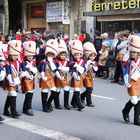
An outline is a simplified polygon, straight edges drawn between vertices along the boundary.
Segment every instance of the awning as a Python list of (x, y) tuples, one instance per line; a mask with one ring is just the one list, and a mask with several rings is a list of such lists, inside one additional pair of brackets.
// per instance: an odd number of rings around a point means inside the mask
[(102, 21), (120, 21), (133, 20), (140, 20), (140, 14), (130, 14), (128, 15), (120, 15), (106, 16), (97, 16), (97, 21), (101, 22)]
[(131, 14), (136, 14), (140, 13), (140, 8), (135, 8), (137, 9), (133, 9), (129, 10), (131, 9), (125, 10), (115, 10), (105, 11), (101, 11), (97, 12), (97, 11), (88, 12), (84, 12), (83, 15), (86, 16), (95, 16), (93, 17), (97, 16), (101, 16), (114, 15), (121, 15), (126, 14), (124, 15)]

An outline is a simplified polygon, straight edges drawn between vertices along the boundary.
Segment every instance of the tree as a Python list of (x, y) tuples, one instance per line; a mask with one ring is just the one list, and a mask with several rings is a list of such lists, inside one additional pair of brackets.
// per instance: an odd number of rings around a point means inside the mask
[(5, 25), (4, 34), (8, 34), (9, 32), (9, 9), (8, 0), (4, 0), (4, 9), (5, 21)]
[(78, 34), (82, 33), (81, 32), (81, 28), (82, 14), (82, 2), (84, 1), (80, 0), (79, 0), (79, 4), (78, 13)]

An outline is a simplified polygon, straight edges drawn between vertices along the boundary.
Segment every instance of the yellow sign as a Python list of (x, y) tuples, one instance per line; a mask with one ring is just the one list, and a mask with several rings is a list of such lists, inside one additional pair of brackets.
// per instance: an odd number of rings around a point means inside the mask
[(102, 11), (117, 10), (121, 10), (132, 9), (139, 8), (140, 6), (140, 0), (128, 0), (130, 1), (126, 0), (122, 0), (120, 1), (108, 2), (98, 3), (94, 2), (96, 3), (92, 3), (92, 10), (98, 12), (98, 11)]

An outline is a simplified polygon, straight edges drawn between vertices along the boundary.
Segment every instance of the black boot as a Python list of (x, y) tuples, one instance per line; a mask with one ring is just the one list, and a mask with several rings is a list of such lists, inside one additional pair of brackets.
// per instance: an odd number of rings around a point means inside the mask
[(50, 112), (47, 101), (48, 95), (48, 93), (41, 92), (41, 96), (42, 102), (43, 112)]
[(75, 99), (75, 94), (73, 92), (72, 101), (71, 99), (71, 104), (73, 108), (77, 108), (77, 107)]
[(130, 100), (126, 103), (126, 104), (123, 110), (122, 109), (123, 118), (127, 123), (130, 122), (129, 115), (129, 113), (131, 109), (134, 105)]
[(87, 106), (91, 107), (95, 107), (96, 106), (92, 104), (92, 100), (91, 96), (93, 89), (91, 88), (87, 88), (86, 91), (87, 95), (86, 93)]
[(86, 91), (85, 90), (82, 94), (81, 92), (81, 101), (84, 105), (85, 103)]
[(7, 98), (5, 102), (4, 110), (3, 115), (7, 116), (11, 116), (11, 114), (9, 110), (10, 104), (10, 100), (11, 96), (7, 96)]
[(72, 109), (71, 108), (69, 104), (69, 91), (64, 91), (64, 107), (68, 110)]
[(87, 94), (87, 106), (90, 107), (94, 107), (96, 106), (92, 104), (92, 101), (91, 94)]
[(18, 119), (20, 115), (17, 113), (16, 108), (16, 98), (18, 97), (12, 96), (10, 98), (10, 102), (11, 116), (13, 118)]
[(54, 102), (56, 110), (57, 109), (63, 109), (60, 104), (60, 102), (59, 98), (60, 92), (56, 92), (55, 95)]
[(0, 116), (0, 122), (4, 121), (5, 119)]
[(28, 91), (25, 95), (25, 98), (23, 106), (23, 113), (27, 115), (32, 116), (34, 115), (32, 108), (32, 103), (33, 93), (28, 93)]
[(134, 124), (140, 126), (140, 101), (138, 101), (138, 102), (134, 107)]
[(74, 92), (75, 96), (75, 100), (76, 104), (78, 107), (78, 111), (81, 111), (84, 107), (84, 106), (81, 102), (80, 96), (80, 92), (78, 91), (76, 91)]
[(55, 97), (56, 92), (55, 91), (51, 91), (51, 93), (48, 99), (48, 107), (50, 111), (53, 111), (53, 108), (51, 104)]

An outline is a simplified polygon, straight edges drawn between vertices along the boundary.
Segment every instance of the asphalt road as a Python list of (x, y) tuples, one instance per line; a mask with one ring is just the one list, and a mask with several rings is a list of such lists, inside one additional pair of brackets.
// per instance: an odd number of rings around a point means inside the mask
[[(93, 93), (92, 100), (96, 107), (90, 108), (92, 107), (87, 107), (82, 111), (80, 112), (75, 109), (69, 110), (71, 111), (65, 110), (58, 110), (54, 109), (54, 111), (50, 113), (46, 113), (42, 112), (41, 99), (41, 91), (36, 83), (36, 87), (34, 94), (33, 100), (33, 104), (34, 116), (32, 117), (23, 114), (19, 119), (12, 119), (4, 116), (5, 120), (4, 122), (0, 124), (0, 140), (48, 140), (52, 139), (61, 140), (116, 140), (130, 140), (134, 139), (135, 140), (139, 140), (140, 127), (133, 125), (133, 108), (130, 113), (131, 123), (127, 124), (123, 121), (121, 111), (125, 104), (129, 99), (127, 92), (125, 87), (117, 84), (113, 84), (107, 80), (103, 80), (96, 78), (95, 81), (95, 87)], [(0, 114), (4, 113), (3, 112), (4, 104), (7, 94), (8, 93), (0, 89)], [(17, 110), (22, 113), (22, 107), (24, 99), (24, 94), (19, 93), (17, 100)], [(60, 97), (61, 99), (61, 103), (63, 106), (63, 92)], [(72, 96), (72, 91), (71, 94)]]

